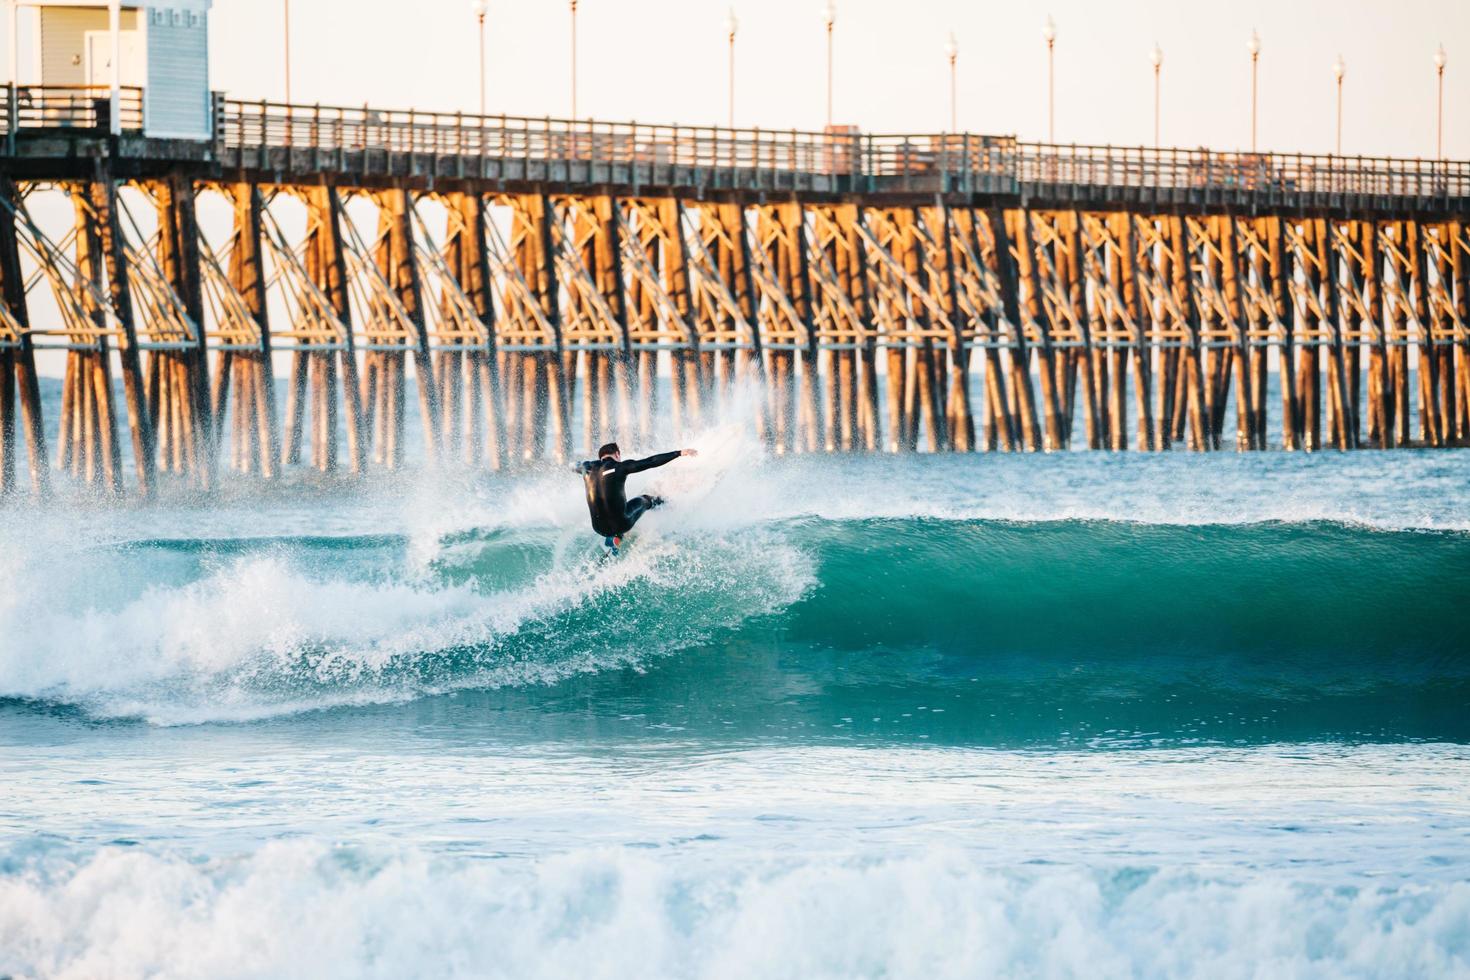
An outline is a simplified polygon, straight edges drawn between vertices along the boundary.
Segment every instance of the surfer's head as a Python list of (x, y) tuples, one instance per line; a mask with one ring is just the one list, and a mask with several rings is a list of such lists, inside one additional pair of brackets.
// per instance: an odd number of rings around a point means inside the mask
[(598, 459), (609, 458), (620, 459), (620, 450), (615, 441), (602, 445), (598, 451)]

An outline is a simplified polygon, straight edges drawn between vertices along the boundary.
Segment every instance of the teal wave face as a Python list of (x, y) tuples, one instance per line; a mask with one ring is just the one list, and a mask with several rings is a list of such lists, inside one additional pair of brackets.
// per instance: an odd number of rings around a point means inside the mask
[(911, 521), (816, 523), (803, 534), (820, 555), (820, 587), (787, 612), (778, 632), (780, 644), (832, 660), (826, 690), (837, 704), (855, 732), (916, 731), (919, 705), (945, 710), (923, 728), (931, 737), (965, 742), (1150, 737), (1229, 739), (1352, 737), (1466, 738), (1470, 733), (1470, 636), (1460, 625), (1470, 566), (1470, 535), (1381, 531), (1327, 524), (1180, 527), (1103, 522), (1010, 523)]
[[(1470, 534), (1386, 532), (1333, 524), (1274, 524), (1187, 527), (1100, 522), (1015, 523), (911, 520), (806, 521), (785, 526), (783, 538), (813, 557), (815, 583), (797, 603), (711, 635), (674, 657), (650, 659), (639, 668), (578, 675), (547, 689), (473, 692), (435, 707), (453, 718), (488, 711), (529, 734), (553, 725), (560, 736), (672, 730), (698, 736), (1016, 745), (1429, 739), (1470, 741), (1470, 641), (1457, 624), (1463, 608), (1460, 584), (1470, 580)], [(643, 607), (616, 610), (594, 604), (576, 610), (557, 634), (573, 644), (578, 630), (680, 614), (680, 605)], [(510, 638), (510, 650), (546, 650), (547, 634)]]
[(792, 611), (792, 633), (800, 637), (824, 637), (836, 647), (929, 645), (980, 654), (1182, 657), (1204, 654), (1237, 658), (1236, 668), (1345, 665), (1343, 658), (1395, 663), (1402, 669), (1429, 666), (1443, 656), (1470, 651), (1466, 631), (1457, 628), (1470, 566), (1470, 536), (1461, 533), (1383, 532), (1332, 524), (1175, 526), (1100, 522), (1007, 523), (906, 520), (819, 524), (805, 534), (821, 553), (822, 590)]
[[(1470, 570), (1470, 533), (1373, 530), (1329, 523), (1185, 526), (1073, 521), (1039, 522), (909, 519), (785, 520), (732, 534), (647, 536), (620, 561), (602, 565), (577, 537), (505, 528), (445, 535), (426, 562), (399, 536), (140, 541), (112, 549), (100, 565), (115, 588), (94, 591), (88, 612), (32, 630), (35, 662), (0, 663), (0, 694), (50, 705), (75, 705), (94, 715), (193, 721), (237, 720), (340, 707), (391, 714), (409, 700), (423, 713), (513, 736), (644, 735), (650, 730), (724, 739), (914, 740), (958, 744), (1470, 738), (1470, 641), (1460, 622)], [(76, 636), (80, 626), (96, 665), (57, 663), (83, 655), (70, 647), (43, 648), (50, 633)]]

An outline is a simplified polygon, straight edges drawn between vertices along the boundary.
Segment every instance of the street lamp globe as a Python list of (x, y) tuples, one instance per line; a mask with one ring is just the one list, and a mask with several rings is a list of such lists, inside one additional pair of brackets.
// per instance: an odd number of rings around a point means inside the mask
[(1345, 75), (1345, 61), (1340, 53), (1332, 67), (1334, 77), (1337, 81), (1341, 82)]
[(944, 53), (947, 59), (952, 62), (956, 59), (958, 51), (958, 45), (955, 33), (951, 31), (948, 36), (944, 46)]
[(1150, 62), (1155, 69), (1160, 68), (1163, 62), (1164, 56), (1163, 52), (1159, 44), (1156, 41), (1150, 53)]
[(835, 0), (829, 0), (824, 6), (822, 12), (823, 21), (826, 27), (830, 30), (835, 23), (837, 14)]
[(1437, 49), (1434, 56), (1434, 63), (1438, 71), (1443, 71), (1447, 63), (1447, 55), (1444, 47), (1441, 43)]
[(737, 33), (739, 26), (739, 21), (732, 6), (728, 12), (724, 24), (726, 33), (729, 39), (733, 40)]
[(1048, 14), (1045, 20), (1043, 28), (1043, 36), (1048, 45), (1053, 44), (1057, 36), (1057, 30), (1055, 21), (1052, 15)]
[(1257, 57), (1261, 50), (1261, 40), (1257, 31), (1253, 29), (1252, 33), (1247, 45), (1248, 51), (1253, 58)]
[(478, 18), (482, 18), (486, 15), (488, 8), (488, 4), (487, 0), (472, 0), (469, 6), (472, 13)]

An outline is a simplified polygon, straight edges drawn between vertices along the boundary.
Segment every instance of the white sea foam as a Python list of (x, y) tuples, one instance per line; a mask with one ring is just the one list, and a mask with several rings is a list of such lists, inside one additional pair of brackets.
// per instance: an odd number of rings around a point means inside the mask
[[(187, 582), (147, 582), (147, 555), (141, 559), (144, 582), (111, 561), (89, 562), (87, 555), (50, 553), (34, 535), (12, 535), (0, 564), (0, 695), (77, 704), (100, 716), (142, 716), (161, 723), (246, 719), (319, 707), (389, 701), (461, 687), (546, 682), (580, 671), (615, 667), (682, 647), (720, 628), (794, 601), (811, 583), (810, 563), (798, 550), (766, 537), (692, 539), (676, 525), (641, 541), (617, 562), (598, 564), (590, 548), (560, 549), (542, 570), (508, 586), (489, 590), (437, 581), (426, 571), (442, 552), (443, 526), (409, 549), (408, 566), (355, 577), (323, 560), (310, 562), (281, 547), (266, 547), (234, 558)], [(596, 632), (597, 622), (574, 623), (534, 658), (498, 658), (499, 647), (519, 632), (635, 588), (681, 598), (687, 614), (636, 647), (614, 650), (582, 641), (579, 632)], [(448, 676), (427, 675), (420, 661), (452, 650), (467, 650), (471, 661)]]
[(1455, 976), (1470, 968), (1470, 884), (1322, 887), (1271, 874), (1244, 879), (1184, 871), (1067, 868), (1006, 870), (976, 864), (960, 852), (938, 850), (912, 857), (764, 859), (737, 865), (672, 859), (621, 850), (576, 851), (537, 860), (472, 861), (433, 857), (414, 850), (375, 854), (305, 842), (273, 843), (243, 857), (195, 861), (111, 847), (81, 859), (37, 858), (0, 881), (0, 972), (23, 977), (597, 977), (1208, 977)]

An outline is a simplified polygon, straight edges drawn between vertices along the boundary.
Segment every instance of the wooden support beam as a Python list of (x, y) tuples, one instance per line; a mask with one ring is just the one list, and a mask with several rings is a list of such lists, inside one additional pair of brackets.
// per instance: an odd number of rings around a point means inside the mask
[(1436, 247), (1426, 251), (1426, 258), (1431, 260), (1435, 273), (1431, 291), (1431, 318), (1439, 395), (1439, 415), (1442, 445), (1453, 446), (1459, 442), (1459, 405), (1457, 399), (1455, 357), (1455, 314), (1453, 257), (1456, 247), (1449, 223), (1440, 223), (1435, 227)]
[(493, 295), (493, 278), (490, 266), (490, 252), (486, 238), (486, 200), (479, 193), (452, 193), (447, 200), (458, 212), (459, 260), (458, 283), (473, 306), (487, 337), (487, 349), (473, 356), (470, 368), (478, 374), (478, 389), (481, 402), (483, 440), (480, 448), (468, 453), (471, 460), (482, 458), (491, 469), (500, 470), (508, 464), (504, 383), (500, 370), (500, 357), (497, 348), (497, 323)]
[(1330, 338), (1327, 352), (1329, 359), (1329, 378), (1334, 420), (1334, 442), (1339, 450), (1348, 450), (1356, 448), (1357, 423), (1349, 393), (1347, 374), (1347, 360), (1345, 352), (1343, 305), (1341, 297), (1342, 253), (1333, 240), (1329, 223), (1324, 218), (1316, 218), (1313, 223), (1319, 264), (1326, 280), (1326, 295), (1325, 318)]
[(776, 212), (782, 227), (785, 246), (785, 289), (800, 321), (802, 370), (799, 418), (801, 446), (808, 452), (819, 452), (822, 448), (821, 434), (823, 430), (822, 380), (818, 368), (819, 361), (812, 292), (804, 209), (800, 204), (793, 202), (777, 205)]
[(1301, 349), (1298, 367), (1298, 387), (1302, 412), (1303, 446), (1307, 451), (1316, 451), (1322, 448), (1321, 417), (1322, 411), (1321, 356), (1320, 338), (1327, 329), (1325, 312), (1321, 305), (1323, 282), (1323, 270), (1316, 260), (1317, 224), (1310, 218), (1303, 221), (1299, 239), (1300, 261), (1307, 300), (1304, 304), (1303, 310), (1309, 330)]
[(1036, 269), (1035, 239), (1031, 227), (1031, 217), (1028, 211), (1022, 210), (1015, 213), (1014, 220), (1018, 279), (1025, 284), (1024, 323), (1032, 325), (1037, 334), (1038, 375), (1044, 405), (1045, 433), (1044, 449), (1050, 451), (1064, 448), (1061, 426), (1061, 412), (1055, 378), (1055, 369), (1050, 330), (1043, 312), (1041, 299), (1042, 285)]
[(18, 452), (15, 421), (16, 382), (15, 375), (15, 350), (8, 348), (0, 348), (0, 499), (15, 493), (16, 459)]
[[(371, 437), (366, 417), (358, 368), (355, 331), (348, 289), (349, 278), (346, 264), (343, 225), (348, 220), (339, 191), (331, 184), (310, 189), (308, 203), (315, 232), (314, 247), (307, 252), (316, 284), (328, 300), (338, 320), (344, 327), (343, 349), (338, 352), (341, 386), (346, 414), (345, 422), (347, 450), (351, 471), (358, 475), (366, 470), (368, 447)], [(329, 442), (335, 447), (335, 426), (330, 426)], [(331, 462), (336, 462), (334, 450)]]
[(690, 261), (687, 243), (683, 235), (682, 204), (676, 198), (664, 198), (657, 203), (657, 218), (661, 227), (661, 239), (667, 246), (663, 251), (664, 288), (673, 301), (675, 310), (685, 329), (685, 339), (688, 346), (674, 351), (671, 357), (674, 374), (674, 390), (681, 403), (681, 411), (675, 421), (676, 426), (699, 426), (701, 422), (702, 396), (708, 380), (704, 375), (689, 266)]
[[(121, 337), (119, 352), (127, 411), (134, 452), (136, 478), (140, 493), (145, 497), (153, 495), (155, 487), (155, 448), (153, 431), (144, 396), (140, 354), (128, 275), (128, 263), (116, 201), (117, 187), (110, 174), (104, 172), (88, 183), (89, 214), (95, 223), (96, 246), (100, 251), (99, 258), (105, 267), (109, 300)], [(110, 371), (103, 365), (99, 374), (99, 384), (110, 384)], [(111, 390), (98, 396), (111, 405)], [(114, 456), (111, 466), (120, 472), (120, 461)]]
[(1408, 302), (1407, 295), (1411, 286), (1404, 250), (1405, 229), (1401, 222), (1389, 222), (1381, 228), (1379, 242), (1384, 260), (1382, 286), (1385, 296), (1384, 328), (1387, 334), (1388, 417), (1385, 422), (1389, 431), (1389, 439), (1397, 446), (1406, 446), (1409, 441)]
[(1359, 221), (1352, 221), (1332, 223), (1334, 245), (1339, 254), (1338, 264), (1341, 271), (1340, 304), (1342, 325), (1343, 357), (1345, 368), (1344, 378), (1349, 409), (1349, 444), (1354, 448), (1362, 447), (1363, 441), (1361, 425), (1363, 414), (1361, 374), (1362, 339), (1365, 334), (1365, 319), (1363, 313), (1363, 269), (1358, 247), (1360, 238)]
[[(1173, 253), (1168, 234), (1167, 218), (1135, 217), (1133, 224), (1142, 248), (1147, 250), (1145, 261), (1138, 261), (1138, 269), (1150, 271), (1150, 283), (1156, 287), (1148, 299), (1150, 328), (1160, 337), (1161, 344), (1170, 340), (1166, 333), (1173, 325), (1171, 302), (1176, 296)], [(1176, 347), (1160, 346), (1158, 350), (1159, 381), (1158, 392), (1158, 419), (1155, 444), (1160, 451), (1172, 450), (1180, 420), (1176, 406), (1184, 389), (1181, 379), (1184, 352)], [(1143, 235), (1141, 228), (1146, 228), (1148, 233)]]
[(1043, 447), (1035, 400), (1030, 378), (1028, 341), (1020, 301), (1020, 287), (1021, 275), (1015, 255), (1018, 250), (1012, 247), (1012, 215), (997, 208), (986, 213), (992, 235), (995, 269), (1000, 283), (1003, 307), (1011, 328), (1010, 373), (1019, 426), (1028, 451), (1038, 451)]
[[(233, 411), (235, 427), (232, 449), (237, 469), (248, 472), (258, 470), (264, 478), (271, 479), (277, 475), (279, 444), (266, 291), (266, 274), (264, 266), (262, 212), (265, 204), (258, 185), (240, 182), (231, 188), (235, 212), (235, 243), (230, 255), (230, 281), (259, 330), (259, 349), (249, 352), (233, 352), (229, 361), (222, 361), (219, 367), (219, 382), (222, 392), (229, 392), (232, 369), (237, 396)], [(214, 410), (216, 418), (223, 412), (223, 404), (217, 404)]]
[(1408, 272), (1413, 288), (1412, 304), (1417, 340), (1418, 411), (1420, 424), (1420, 439), (1426, 446), (1442, 446), (1442, 429), (1437, 395), (1438, 383), (1438, 362), (1432, 338), (1428, 296), (1430, 288), (1426, 269), (1427, 259), (1423, 231), (1416, 220), (1404, 222), (1405, 232), (1404, 248), (1409, 264)]
[(995, 284), (1000, 282), (993, 263), (987, 264), (985, 247), (981, 233), (982, 226), (989, 231), (989, 223), (984, 212), (968, 209), (955, 212), (966, 247), (965, 251), (969, 275), (976, 280), (975, 285), (989, 294), (980, 315), (980, 325), (985, 340), (984, 355), (986, 409), (984, 432), (985, 448), (991, 450), (1020, 451), (1019, 427), (1010, 411), (1010, 399), (1000, 352), (996, 347), (1002, 332), (1005, 314), (996, 304), (997, 298), (1003, 308), (1002, 290), (991, 286), (991, 276)]
[[(1058, 264), (1058, 272), (1064, 276), (1070, 305), (1076, 313), (1083, 348), (1067, 352), (1067, 387), (1069, 404), (1073, 404), (1076, 379), (1080, 374), (1085, 428), (1089, 448), (1102, 448), (1103, 422), (1095, 366), (1096, 349), (1089, 306), (1100, 302), (1100, 297), (1089, 296), (1083, 271), (1082, 259), (1083, 251), (1081, 228), (1083, 221), (1081, 214), (1075, 209), (1058, 216), (1063, 232), (1059, 243), (1066, 256)], [(1073, 410), (1069, 408), (1067, 429), (1070, 437)]]
[(552, 325), (555, 347), (553, 351), (540, 356), (541, 381), (537, 385), (538, 396), (545, 407), (550, 423), (549, 442), (553, 450), (553, 458), (562, 463), (571, 458), (571, 439), (570, 410), (572, 396), (570, 379), (566, 376), (564, 359), (566, 351), (559, 284), (555, 268), (551, 226), (555, 213), (548, 198), (543, 194), (527, 196), (526, 203), (532, 218), (533, 248), (528, 255), (533, 264), (528, 270), (528, 278), (534, 285), (534, 291), (545, 318)]
[[(1127, 447), (1127, 354), (1114, 345), (1100, 356), (1103, 367), (1098, 378), (1098, 387), (1107, 389), (1107, 448), (1121, 454)], [(1121, 299), (1126, 289), (1125, 280), (1127, 263), (1122, 248), (1122, 228), (1112, 228), (1111, 234), (1117, 247), (1105, 254), (1101, 275), (1106, 279), (1099, 285)], [(1114, 333), (1122, 331), (1122, 323), (1129, 315), (1130, 305), (1124, 300), (1109, 308), (1104, 320)]]
[(836, 223), (845, 241), (850, 273), (847, 280), (849, 287), (848, 298), (857, 314), (867, 338), (858, 352), (857, 405), (857, 421), (860, 441), (867, 452), (878, 452), (883, 443), (877, 364), (877, 328), (875, 323), (866, 243), (857, 226), (862, 220), (861, 208), (853, 204), (837, 205), (834, 211)]
[(1458, 343), (1456, 347), (1456, 376), (1459, 394), (1458, 437), (1462, 446), (1470, 441), (1470, 231), (1462, 221), (1453, 221), (1449, 226), (1452, 266), (1451, 271), (1454, 287), (1455, 314), (1458, 321)]
[[(92, 349), (72, 352), (69, 359), (74, 362), (77, 391), (72, 406), (81, 413), (76, 428), (81, 448), (74, 471), (88, 485), (116, 495), (122, 492), (120, 452), (116, 440), (116, 422), (111, 380), (106, 303), (108, 262), (92, 186), (89, 182), (75, 197), (77, 266), (81, 277), (79, 301), (97, 335)], [(151, 463), (151, 452), (144, 452), (141, 457)]]
[(1391, 448), (1394, 444), (1391, 401), (1392, 383), (1390, 377), (1383, 302), (1380, 286), (1381, 257), (1378, 243), (1379, 229), (1373, 220), (1358, 221), (1358, 245), (1363, 258), (1360, 268), (1368, 317), (1367, 327), (1372, 333), (1369, 364), (1369, 385), (1370, 419), (1368, 438), (1377, 448)]
[[(19, 329), (16, 346), (10, 357), (10, 367), (19, 396), (21, 424), (27, 443), (30, 478), (33, 492), (39, 499), (48, 496), (50, 491), (49, 463), (39, 386), (34, 359), (34, 350), (22, 267), (20, 261), (14, 210), (20, 200), (15, 186), (8, 178), (0, 177), (0, 302)], [(14, 428), (12, 428), (9, 455), (15, 456)]]
[(1250, 325), (1245, 312), (1240, 268), (1243, 263), (1236, 231), (1236, 217), (1228, 214), (1219, 219), (1219, 244), (1222, 255), (1223, 294), (1234, 332), (1234, 348), (1227, 353), (1233, 358), (1237, 418), (1236, 451), (1246, 451), (1254, 448), (1255, 411), (1250, 375)]
[(1294, 252), (1286, 246), (1282, 220), (1278, 215), (1264, 218), (1268, 252), (1268, 274), (1275, 317), (1281, 325), (1282, 340), (1280, 345), (1278, 377), (1282, 400), (1282, 445), (1285, 450), (1299, 449), (1302, 445), (1302, 423), (1299, 399), (1297, 395), (1295, 360), (1296, 304), (1289, 287), (1295, 275)]
[(633, 421), (631, 395), (633, 375), (636, 365), (632, 349), (629, 322), (629, 301), (622, 259), (622, 250), (616, 213), (620, 203), (610, 197), (600, 196), (594, 200), (593, 206), (597, 221), (596, 241), (598, 289), (608, 305), (620, 332), (621, 349), (612, 359), (612, 379), (616, 435), (620, 439), (631, 438)]
[[(1154, 449), (1154, 406), (1152, 369), (1142, 296), (1138, 286), (1138, 247), (1133, 240), (1133, 215), (1119, 215), (1114, 220), (1122, 265), (1123, 285), (1123, 304), (1133, 321), (1133, 341), (1129, 351), (1133, 360), (1133, 403), (1138, 414), (1138, 446), (1140, 452)], [(1123, 387), (1123, 376), (1121, 372), (1113, 380), (1114, 385)]]
[(1274, 333), (1274, 324), (1268, 304), (1269, 298), (1269, 256), (1265, 243), (1267, 238), (1264, 218), (1256, 218), (1242, 224), (1249, 228), (1252, 239), (1248, 270), (1254, 281), (1254, 292), (1247, 321), (1252, 334), (1249, 346), (1249, 356), (1251, 387), (1251, 399), (1254, 410), (1253, 446), (1260, 451), (1268, 448), (1267, 422), (1269, 413), (1267, 394), (1268, 388), (1268, 340)]
[(1183, 351), (1183, 376), (1180, 380), (1185, 390), (1190, 428), (1190, 448), (1204, 452), (1213, 446), (1206, 412), (1205, 389), (1206, 380), (1203, 374), (1200, 337), (1201, 323), (1198, 295), (1190, 267), (1190, 253), (1185, 238), (1183, 219), (1176, 214), (1167, 218), (1170, 234), (1171, 262), (1175, 300), (1184, 312), (1187, 337)]
[(950, 448), (958, 452), (972, 452), (975, 447), (975, 432), (970, 395), (970, 366), (969, 349), (958, 301), (958, 277), (956, 249), (953, 236), (961, 233), (948, 206), (941, 205), (935, 210), (940, 219), (936, 231), (940, 244), (940, 305), (952, 326), (950, 346), (949, 430), (947, 434)]
[[(1223, 445), (1222, 434), (1229, 382), (1233, 358), (1230, 351), (1212, 345), (1230, 330), (1229, 318), (1219, 309), (1220, 291), (1219, 286), (1223, 278), (1223, 264), (1220, 252), (1221, 215), (1210, 215), (1197, 221), (1203, 226), (1203, 252), (1200, 245), (1191, 243), (1191, 256), (1202, 265), (1203, 275), (1191, 276), (1191, 282), (1196, 294), (1200, 318), (1200, 353), (1204, 384), (1205, 408), (1210, 450), (1220, 450)], [(1186, 218), (1186, 235), (1188, 240), (1190, 219)]]
[(159, 226), (158, 261), (166, 281), (183, 304), (185, 313), (195, 329), (195, 349), (178, 357), (177, 370), (184, 390), (180, 392), (182, 415), (187, 416), (188, 470), (199, 487), (206, 489), (213, 485), (216, 460), (211, 412), (199, 230), (197, 219), (194, 183), (187, 175), (174, 173), (155, 185)]
[[(910, 349), (905, 380), (905, 413), (910, 431), (909, 446), (916, 447), (918, 426), (923, 426), (928, 447), (931, 452), (942, 451), (946, 446), (942, 412), (936, 410), (933, 341), (926, 335), (933, 327), (928, 305), (912, 295), (909, 301), (914, 319), (910, 327), (925, 334), (918, 347)], [(896, 243), (900, 253), (895, 257), (900, 262), (907, 277), (926, 293), (932, 290), (923, 261), (922, 248), (916, 228), (917, 215), (909, 207), (894, 210), (893, 219), (902, 236)]]
[[(407, 343), (415, 364), (417, 379), (416, 385), (422, 421), (426, 459), (432, 465), (438, 461), (442, 452), (439, 396), (435, 383), (422, 290), (422, 282), (414, 246), (413, 203), (408, 191), (402, 188), (393, 188), (381, 193), (379, 203), (386, 232), (385, 249), (380, 252), (380, 272), (393, 290), (413, 329)], [(403, 407), (400, 403), (394, 408), (391, 467), (401, 466), (403, 449), (402, 441)], [(392, 368), (396, 390), (401, 391), (406, 365), (399, 354)]]

